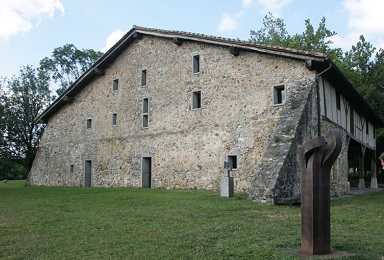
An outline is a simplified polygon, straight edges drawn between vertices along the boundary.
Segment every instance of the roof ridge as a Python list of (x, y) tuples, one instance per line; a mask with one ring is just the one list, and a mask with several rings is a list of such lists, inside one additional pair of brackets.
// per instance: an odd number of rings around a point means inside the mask
[(212, 40), (222, 42), (229, 43), (251, 47), (260, 48), (279, 51), (282, 52), (290, 52), (300, 54), (311, 55), (324, 58), (328, 57), (328, 55), (324, 53), (293, 48), (275, 45), (271, 45), (262, 43), (255, 43), (248, 40), (243, 40), (223, 37), (198, 33), (194, 33), (185, 31), (175, 30), (158, 29), (156, 28), (144, 27), (136, 25), (133, 25), (133, 29), (138, 30), (149, 32), (169, 34), (177, 34), (177, 35), (194, 37), (208, 40)]

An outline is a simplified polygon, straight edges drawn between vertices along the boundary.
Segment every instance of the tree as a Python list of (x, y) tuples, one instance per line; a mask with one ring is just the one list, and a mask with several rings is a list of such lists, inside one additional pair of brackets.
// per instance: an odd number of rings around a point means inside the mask
[(333, 59), (340, 59), (342, 56), (342, 50), (339, 48), (331, 48), (332, 40), (331, 42), (331, 37), (336, 35), (336, 32), (327, 29), (325, 16), (323, 17), (316, 31), (312, 25), (310, 19), (305, 20), (305, 25), (306, 29), (303, 33), (290, 36), (286, 28), (286, 25), (282, 18), (275, 18), (271, 12), (263, 18), (263, 25), (264, 27), (257, 31), (251, 30), (250, 35), (250, 41), (256, 43), (260, 43), (299, 49), (303, 50), (326, 53)]
[(330, 58), (334, 60), (339, 60), (342, 56), (342, 52), (341, 48), (332, 48), (331, 46), (333, 43), (331, 37), (338, 34), (334, 31), (329, 30), (326, 26), (326, 19), (327, 18), (323, 17), (320, 22), (315, 32), (314, 28), (309, 19), (305, 20), (305, 24), (306, 30), (301, 34), (297, 34), (292, 38), (297, 39), (294, 41), (298, 44), (295, 48), (323, 53), (327, 53)]
[(56, 91), (58, 95), (62, 94), (65, 90), (98, 60), (103, 54), (102, 52), (95, 51), (92, 49), (86, 49), (80, 50), (76, 48), (73, 44), (68, 44), (54, 49), (52, 53), (51, 57), (46, 57), (40, 61), (40, 68), (39, 68), (42, 72), (47, 73), (55, 86)]
[(15, 76), (10, 80), (5, 83), (5, 87), (2, 87), (0, 95), (1, 112), (0, 123), (1, 132), (0, 149), (0, 158), (21, 164), (27, 174), (31, 168), (36, 152), (37, 146), (43, 131), (45, 125), (39, 124), (34, 119), (46, 108), (53, 99), (48, 84), (48, 75), (38, 71), (30, 66), (24, 66), (20, 68), (19, 76)]
[(0, 180), (7, 180), (22, 179), (26, 179), (27, 177), (27, 173), (23, 167), (15, 162), (7, 159), (8, 158), (0, 158)]
[(384, 50), (380, 48), (378, 52), (375, 55), (375, 57), (372, 64), (370, 74), (372, 81), (372, 82), (378, 90), (383, 91), (384, 91)]
[(371, 72), (372, 68), (374, 65), (373, 56), (376, 49), (372, 44), (365, 40), (364, 36), (361, 35), (356, 45), (351, 47), (351, 50), (346, 52), (342, 60), (341, 69), (346, 76), (353, 85), (361, 92), (370, 84), (372, 83)]
[(251, 36), (250, 41), (255, 43), (259, 43), (271, 45), (290, 47), (292, 46), (291, 37), (286, 30), (286, 26), (283, 19), (279, 18), (275, 18), (270, 11), (263, 19), (263, 25), (264, 27), (257, 31), (251, 30), (250, 33)]

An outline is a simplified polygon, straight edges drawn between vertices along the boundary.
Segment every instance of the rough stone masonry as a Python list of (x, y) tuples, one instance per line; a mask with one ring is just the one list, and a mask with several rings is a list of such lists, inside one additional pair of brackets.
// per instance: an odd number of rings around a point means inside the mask
[[(236, 161), (236, 168), (231, 171), (234, 181), (234, 192), (248, 192), (253, 201), (272, 203), (276, 197), (288, 197), (300, 194), (300, 173), (298, 158), (300, 145), (315, 135), (317, 117), (315, 103), (316, 98), (315, 83), (316, 72), (307, 69), (303, 60), (244, 50), (237, 56), (228, 51), (228, 47), (199, 41), (184, 41), (180, 46), (168, 38), (144, 34), (129, 44), (105, 69), (104, 75), (93, 78), (73, 96), (73, 101), (65, 105), (49, 117), (29, 178), (30, 185), (53, 185), (86, 186), (86, 163), (90, 169), (88, 180), (93, 187), (143, 187), (143, 158), (150, 158), (149, 187), (172, 189), (197, 189), (218, 190), (223, 172), (222, 165), (232, 155)], [(284, 88), (284, 102), (275, 105), (274, 98), (276, 86)], [(199, 72), (193, 73), (193, 57), (199, 59)], [(194, 109), (193, 98), (201, 98), (200, 107)], [(343, 185), (333, 191), (339, 194), (343, 189)], [(143, 128), (143, 118), (147, 120), (148, 126)], [(144, 87), (142, 77), (146, 77)]]

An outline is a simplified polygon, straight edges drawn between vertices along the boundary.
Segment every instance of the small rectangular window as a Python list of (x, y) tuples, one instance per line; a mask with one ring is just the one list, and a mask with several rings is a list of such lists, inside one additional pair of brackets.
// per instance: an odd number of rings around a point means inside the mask
[(236, 169), (238, 168), (237, 163), (237, 155), (228, 155), (228, 162), (230, 169)]
[(278, 85), (273, 87), (273, 101), (274, 105), (276, 105), (285, 104), (286, 100), (286, 96), (285, 85)]
[(194, 55), (193, 58), (193, 73), (199, 73), (200, 71), (200, 55)]
[(340, 105), (341, 107), (340, 102), (340, 95), (337, 91), (336, 94), (336, 106), (337, 110), (340, 110)]
[(114, 79), (112, 82), (112, 91), (117, 91), (119, 88), (119, 80), (118, 79)]
[(87, 119), (86, 120), (86, 129), (91, 129), (92, 127), (92, 120), (93, 119), (89, 118)]
[(144, 98), (143, 101), (143, 113), (148, 113), (149, 109), (149, 103), (148, 98)]
[(143, 128), (147, 128), (148, 127), (149, 119), (149, 100), (148, 98), (144, 98), (143, 100), (142, 115), (142, 126)]
[(113, 113), (112, 116), (112, 125), (115, 126), (117, 125), (117, 113)]
[(192, 108), (194, 109), (198, 109), (202, 107), (202, 104), (201, 99), (202, 99), (201, 95), (201, 91), (194, 91), (192, 94)]
[(70, 173), (74, 173), (74, 165), (70, 165), (69, 170)]
[(146, 86), (147, 84), (147, 71), (145, 68), (143, 71), (142, 69), (141, 76), (141, 86)]
[(142, 127), (144, 128), (148, 128), (148, 114), (143, 114), (142, 119)]

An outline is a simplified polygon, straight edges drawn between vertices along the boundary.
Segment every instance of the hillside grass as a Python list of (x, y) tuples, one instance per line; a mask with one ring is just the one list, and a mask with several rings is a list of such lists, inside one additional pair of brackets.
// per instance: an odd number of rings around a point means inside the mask
[[(221, 198), (219, 193), (197, 190), (172, 190), (150, 189), (55, 187), (26, 187), (23, 181), (10, 181), (6, 183), (0, 183), (0, 259), (299, 259), (294, 255), (285, 253), (284, 249), (300, 249), (300, 206), (274, 206), (257, 204), (247, 200), (245, 194), (237, 194), (232, 198)], [(332, 200), (331, 213), (331, 246), (338, 250), (354, 253), (353, 257), (345, 257), (340, 259), (381, 259), (384, 254), (384, 192), (355, 197), (346, 197)]]

